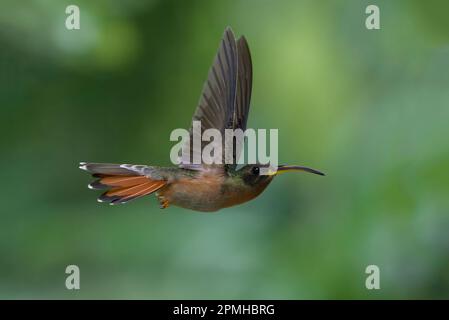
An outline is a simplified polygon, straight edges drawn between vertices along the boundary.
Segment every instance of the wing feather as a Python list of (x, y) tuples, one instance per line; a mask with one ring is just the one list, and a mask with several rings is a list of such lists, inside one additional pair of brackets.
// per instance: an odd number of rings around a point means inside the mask
[[(193, 116), (192, 121), (201, 121), (201, 132), (213, 128), (218, 130), (222, 134), (223, 146), (224, 152), (224, 139), (225, 129), (235, 129), (239, 128), (245, 131), (249, 111), (252, 83), (252, 63), (249, 48), (246, 40), (243, 36), (236, 41), (234, 34), (229, 26), (225, 31), (217, 53), (213, 63), (209, 71), (208, 77), (204, 85), (198, 106)], [(201, 139), (201, 136), (194, 136), (193, 129), (193, 125), (190, 130), (190, 143), (185, 145), (183, 149), (183, 155), (181, 159), (181, 167), (197, 170), (203, 169), (205, 165), (192, 164), (195, 154), (200, 159), (202, 150), (208, 142), (201, 142), (200, 150), (196, 150), (193, 139)], [(223, 151), (218, 160), (223, 164), (225, 155)], [(235, 150), (240, 148), (234, 147), (234, 165), (236, 161), (236, 156), (240, 153), (239, 149), (235, 155)]]

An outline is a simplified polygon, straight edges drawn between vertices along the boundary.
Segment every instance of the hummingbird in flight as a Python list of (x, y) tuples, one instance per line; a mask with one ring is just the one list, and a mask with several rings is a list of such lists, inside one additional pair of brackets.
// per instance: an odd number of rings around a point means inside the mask
[[(197, 164), (181, 163), (177, 166), (167, 167), (141, 165), (80, 162), (79, 168), (92, 174), (96, 180), (87, 186), (91, 189), (105, 191), (97, 200), (113, 205), (120, 204), (154, 193), (159, 200), (161, 208), (166, 208), (170, 205), (203, 212), (210, 212), (240, 204), (255, 198), (265, 190), (275, 176), (285, 172), (300, 171), (323, 175), (322, 172), (303, 166), (279, 165), (272, 174), (260, 174), (262, 168), (268, 168), (268, 164), (249, 164), (237, 169), (235, 152), (232, 164), (215, 164)], [(237, 40), (229, 26), (225, 32), (203, 88), (199, 103), (191, 121), (200, 121), (202, 130), (214, 128), (224, 133), (225, 129), (237, 129), (246, 130), (252, 87), (252, 63), (248, 43), (243, 35)], [(191, 155), (196, 152), (202, 152), (194, 147), (189, 151)], [(190, 129), (190, 139), (194, 135)], [(204, 148), (203, 142), (198, 148)]]

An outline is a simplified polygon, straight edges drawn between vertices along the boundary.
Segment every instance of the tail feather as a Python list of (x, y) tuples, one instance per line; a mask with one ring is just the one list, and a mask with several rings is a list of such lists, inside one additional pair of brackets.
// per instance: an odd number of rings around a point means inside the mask
[[(133, 172), (119, 164), (99, 163), (91, 163), (81, 162), (79, 166), (80, 169), (87, 171), (93, 174), (112, 175), (129, 175)], [(135, 173), (134, 173), (134, 175), (139, 175)]]
[(138, 166), (114, 164), (88, 163), (80, 163), (80, 168), (93, 174), (94, 177), (99, 178), (87, 186), (91, 189), (100, 190), (107, 190), (98, 199), (99, 202), (107, 202), (113, 205), (130, 201), (152, 193), (165, 186), (167, 182), (164, 180), (153, 179), (143, 174), (143, 169), (149, 167), (143, 166)]
[(148, 178), (143, 176), (104, 176), (88, 185), (88, 188), (98, 190), (107, 189), (113, 187), (130, 187), (148, 182)]

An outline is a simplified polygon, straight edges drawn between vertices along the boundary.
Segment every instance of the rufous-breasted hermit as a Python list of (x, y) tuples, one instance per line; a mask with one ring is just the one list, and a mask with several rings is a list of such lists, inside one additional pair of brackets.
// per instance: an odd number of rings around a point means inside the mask
[[(127, 202), (156, 192), (161, 208), (166, 208), (171, 204), (176, 206), (199, 211), (209, 212), (240, 204), (255, 198), (266, 188), (276, 175), (290, 171), (303, 171), (321, 175), (325, 174), (307, 167), (283, 165), (278, 166), (274, 174), (262, 175), (258, 173), (268, 165), (256, 164), (249, 164), (238, 169), (235, 161), (231, 164), (188, 164), (182, 163), (178, 166), (164, 167), (141, 165), (80, 162), (80, 168), (91, 173), (97, 179), (88, 186), (92, 189), (104, 189), (105, 191), (97, 200), (109, 203), (113, 205)], [(243, 36), (236, 40), (231, 29), (227, 27), (203, 88), (199, 103), (193, 117), (193, 121), (201, 121), (201, 130), (212, 128), (218, 129), (222, 133), (227, 129), (241, 129), (245, 131), (248, 117), (252, 87), (252, 63), (249, 48), (246, 40)]]

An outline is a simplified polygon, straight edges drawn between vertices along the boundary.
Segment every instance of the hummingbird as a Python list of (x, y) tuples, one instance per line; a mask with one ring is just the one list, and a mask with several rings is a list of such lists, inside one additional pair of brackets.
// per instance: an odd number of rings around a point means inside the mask
[[(97, 200), (113, 205), (120, 204), (155, 193), (161, 208), (166, 208), (170, 205), (203, 212), (211, 212), (247, 202), (259, 196), (277, 175), (286, 172), (300, 171), (323, 175), (320, 171), (308, 167), (292, 165), (280, 165), (270, 174), (260, 174), (262, 168), (267, 169), (269, 164), (247, 164), (238, 169), (235, 161), (227, 165), (223, 160), (222, 164), (197, 164), (181, 163), (177, 166), (167, 167), (142, 165), (80, 162), (79, 168), (92, 174), (96, 180), (87, 186), (91, 189), (105, 191)], [(231, 28), (227, 26), (222, 38), (206, 81), (196, 109), (191, 122), (200, 121), (202, 130), (213, 128), (223, 133), (225, 129), (241, 129), (245, 132), (249, 113), (253, 76), (251, 55), (247, 41), (244, 36), (236, 39)], [(189, 153), (202, 152), (193, 148)], [(193, 135), (191, 126), (190, 131), (190, 139)], [(202, 142), (199, 147), (204, 147)]]

